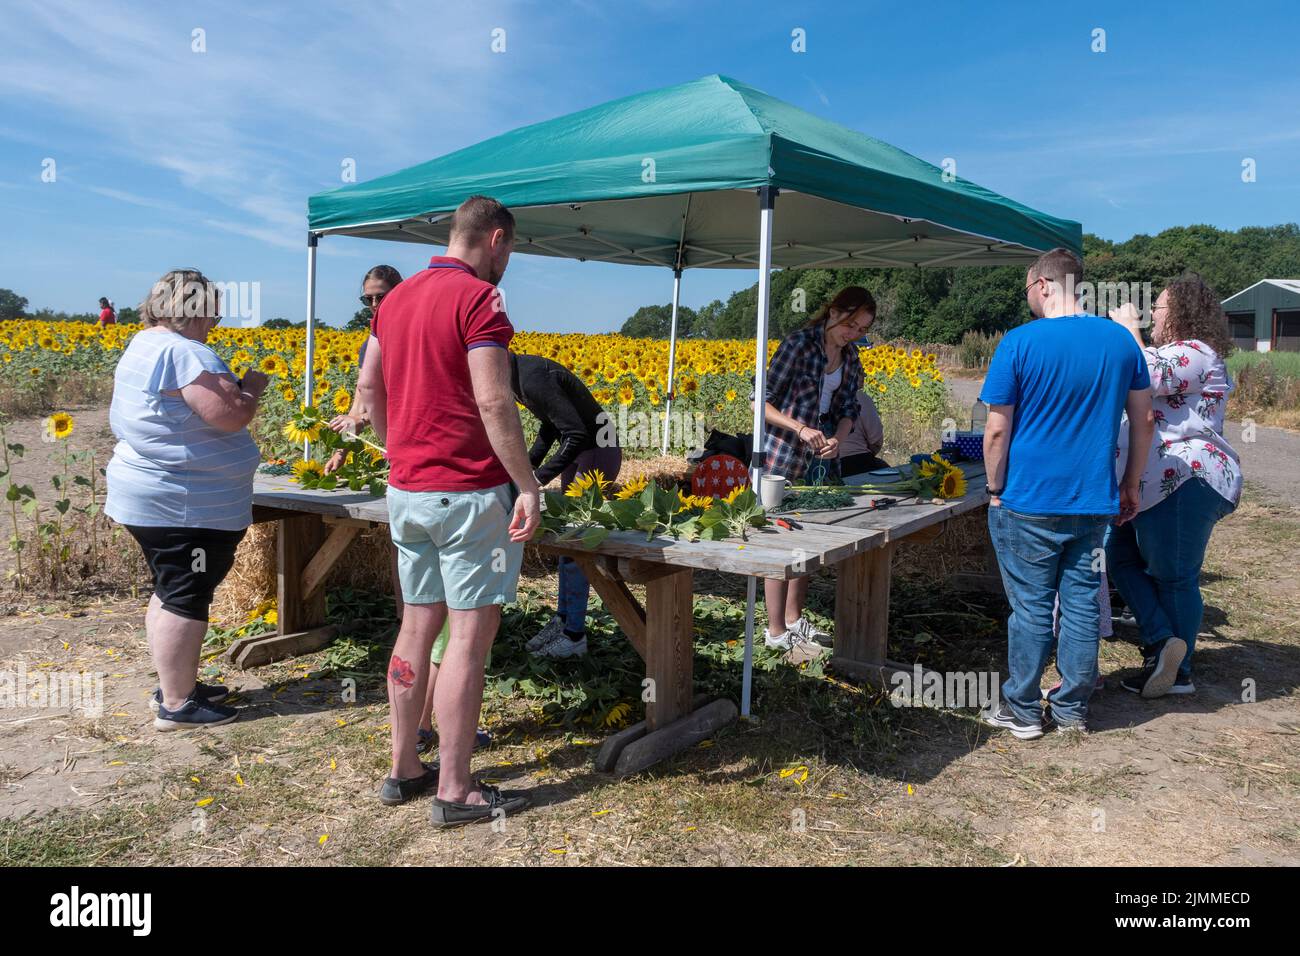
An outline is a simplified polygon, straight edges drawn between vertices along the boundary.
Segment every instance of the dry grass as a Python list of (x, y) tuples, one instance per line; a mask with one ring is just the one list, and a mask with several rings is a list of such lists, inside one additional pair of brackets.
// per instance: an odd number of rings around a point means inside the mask
[[(484, 826), (445, 834), (428, 828), (426, 800), (393, 810), (379, 806), (372, 794), (387, 765), (388, 717), (381, 688), (363, 685), (356, 704), (343, 703), (323, 652), (251, 671), (219, 675), (242, 687), (243, 720), (209, 734), (153, 735), (143, 703), (152, 679), (142, 639), (82, 617), (0, 617), (0, 644), (29, 640), (30, 660), (106, 660), (124, 675), (101, 721), (42, 719), (20, 731), (0, 726), (0, 863), (181, 865), (230, 864), (820, 865), (1175, 864), (1300, 863), (1299, 651), (1293, 626), (1300, 600), (1290, 563), (1300, 516), (1290, 505), (1250, 498), (1217, 529), (1206, 571), (1207, 632), (1197, 652), (1199, 692), (1194, 698), (1148, 702), (1116, 690), (1114, 681), (1141, 663), (1136, 649), (1121, 641), (1103, 643), (1101, 667), (1111, 686), (1097, 697), (1094, 734), (1076, 741), (1052, 735), (1028, 744), (984, 730), (965, 712), (892, 708), (868, 689), (780, 666), (755, 671), (755, 720), (737, 723), (648, 773), (622, 781), (592, 772), (589, 758), (605, 732), (552, 726), (523, 695), (490, 693), (483, 717), (497, 741), (475, 757), (475, 770), (507, 787), (531, 788), (536, 806), (498, 831)], [(933, 563), (978, 550), (983, 533), (978, 515), (954, 522), (939, 540), (899, 550), (890, 649), (902, 660), (915, 659), (913, 621), (928, 632), (925, 648), (945, 648), (944, 669), (1000, 666), (1000, 619), (978, 637), (971, 634), (973, 612), (956, 617), (916, 612), (962, 606), (937, 581)], [(6, 807), (47, 782), (64, 793), (72, 772), (85, 797), (21, 820), (4, 820)], [(698, 577), (696, 618), (720, 599), (737, 605), (738, 578)], [(1240, 703), (1242, 676), (1258, 677), (1259, 702)], [(696, 676), (708, 673), (709, 637), (697, 637)], [(194, 831), (196, 803), (206, 805), (205, 830)], [(981, 615), (1001, 615), (996, 602), (977, 605)], [(138, 631), (139, 609), (124, 613)], [(557, 680), (575, 668), (556, 665)]]

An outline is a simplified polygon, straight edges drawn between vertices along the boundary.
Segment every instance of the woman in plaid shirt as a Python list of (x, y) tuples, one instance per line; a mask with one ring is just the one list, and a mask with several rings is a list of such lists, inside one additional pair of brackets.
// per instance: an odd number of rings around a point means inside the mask
[[(827, 484), (839, 478), (838, 459), (840, 446), (861, 413), (858, 395), (863, 383), (863, 371), (856, 343), (873, 324), (877, 305), (868, 290), (853, 285), (840, 290), (805, 326), (784, 338), (770, 362), (766, 383), (765, 473)], [(792, 582), (767, 580), (764, 585), (769, 625), (764, 634), (766, 646), (794, 650), (797, 645), (802, 656), (821, 654), (821, 646), (830, 646), (830, 635), (817, 629), (802, 616), (809, 580), (805, 576)]]

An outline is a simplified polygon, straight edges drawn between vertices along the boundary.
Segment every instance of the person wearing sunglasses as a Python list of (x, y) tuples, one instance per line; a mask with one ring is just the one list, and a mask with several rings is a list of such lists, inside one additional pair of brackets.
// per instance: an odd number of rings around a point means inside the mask
[[(392, 266), (380, 264), (373, 267), (365, 275), (359, 300), (370, 311), (372, 320), (385, 296), (403, 280), (401, 274)], [(354, 392), (348, 412), (337, 416), (330, 421), (329, 427), (337, 433), (355, 433), (370, 425), (371, 418), (369, 411)], [(346, 459), (346, 451), (338, 450), (328, 459), (324, 467), (325, 474), (330, 474), (341, 468)], [(367, 340), (363, 341), (358, 354), (358, 370), (364, 360)], [(399, 619), (401, 605), (399, 593)]]

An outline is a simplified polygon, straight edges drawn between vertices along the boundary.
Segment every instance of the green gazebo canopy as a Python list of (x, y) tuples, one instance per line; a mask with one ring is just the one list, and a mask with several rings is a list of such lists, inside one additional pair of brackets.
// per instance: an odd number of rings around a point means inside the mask
[(517, 219), (516, 252), (587, 260), (687, 268), (757, 268), (755, 189), (767, 185), (780, 190), (772, 237), (772, 267), (897, 267), (1001, 264), (1026, 261), (1056, 245), (1081, 250), (1081, 225), (1041, 213), (939, 169), (893, 146), (815, 116), (732, 79), (716, 75), (663, 89), (639, 94), (506, 133), (430, 161), (391, 174), (309, 197), (309, 230), (314, 233), (446, 244), (449, 214), (470, 194), (489, 194), (511, 208)]

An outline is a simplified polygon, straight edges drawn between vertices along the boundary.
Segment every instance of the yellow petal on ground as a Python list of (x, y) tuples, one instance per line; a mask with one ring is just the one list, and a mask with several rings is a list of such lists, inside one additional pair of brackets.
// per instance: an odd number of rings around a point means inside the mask
[(190, 779), (193, 783), (197, 784), (201, 783), (200, 777), (191, 775)]
[(684, 832), (693, 832), (698, 828), (695, 826), (689, 826), (684, 828)]
[(915, 792), (913, 785), (908, 784), (906, 788), (908, 795), (913, 795)]
[(324, 845), (329, 838), (329, 834), (325, 833), (320, 836), (318, 841), (318, 845)]
[(597, 811), (592, 811), (592, 817), (599, 817), (610, 813), (613, 810), (607, 809), (603, 810)]
[(337, 769), (337, 763), (334, 757), (330, 759), (329, 769), (332, 771)]
[(196, 801), (195, 806), (201, 808), (205, 807), (213, 803), (215, 798), (213, 797), (207, 797)]
[(121, 766), (125, 764), (125, 761), (121, 760), (115, 760), (108, 763), (108, 766)]
[(242, 787), (245, 785), (241, 773), (235, 773), (235, 779), (237, 786)]

